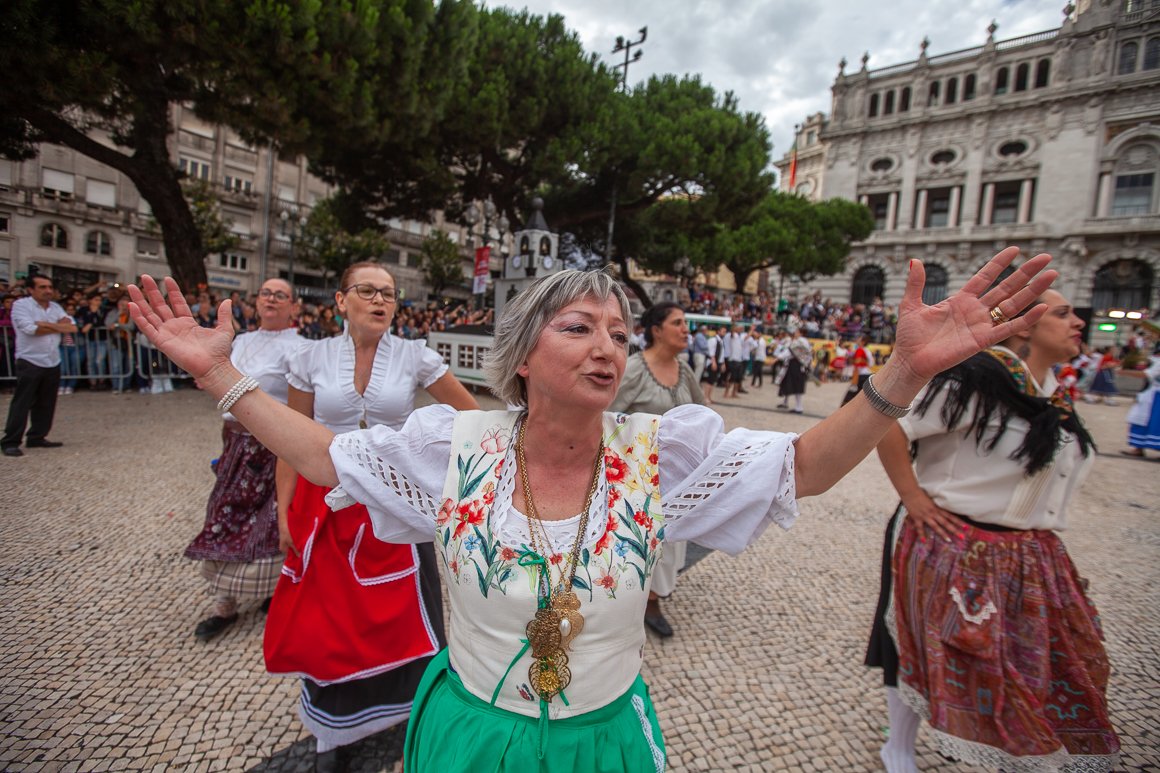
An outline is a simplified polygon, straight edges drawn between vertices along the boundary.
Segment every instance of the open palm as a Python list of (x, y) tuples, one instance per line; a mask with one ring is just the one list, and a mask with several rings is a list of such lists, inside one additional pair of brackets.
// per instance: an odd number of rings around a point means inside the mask
[(231, 317), (231, 302), (227, 299), (220, 304), (215, 328), (204, 328), (199, 326), (175, 281), (169, 277), (164, 278), (165, 295), (150, 276), (143, 274), (140, 287), (130, 284), (128, 288), (130, 299), (129, 309), (131, 317), (138, 328), (153, 344), (176, 364), (195, 378), (201, 379), (215, 367), (229, 361), (233, 336)]
[[(1018, 247), (1008, 247), (997, 254), (957, 292), (935, 305), (923, 304), (921, 297), (926, 275), (920, 261), (912, 261), (905, 294), (901, 304), (895, 344), (892, 357), (899, 357), (919, 380), (925, 381), (980, 351), (1027, 329), (1035, 323), (1047, 309), (1042, 303), (1018, 319), (1012, 319), (1049, 287), (1059, 274), (1053, 270), (1045, 270), (1051, 259), (1046, 253), (1029, 260), (994, 288), (990, 287), (1019, 253)], [(1008, 321), (996, 325), (991, 315), (991, 308), (997, 308)]]

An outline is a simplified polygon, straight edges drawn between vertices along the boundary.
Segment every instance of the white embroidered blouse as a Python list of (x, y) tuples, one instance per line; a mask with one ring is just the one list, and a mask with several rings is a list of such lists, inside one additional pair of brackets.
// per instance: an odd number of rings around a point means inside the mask
[[(738, 429), (725, 434), (721, 416), (702, 406), (686, 404), (661, 416), (605, 414), (606, 456), (582, 545), (584, 557), (576, 575), (586, 621), (569, 654), (573, 679), (566, 691), (568, 703), (555, 699), (548, 708), (551, 718), (573, 716), (599, 708), (621, 695), (638, 675), (645, 641), (643, 611), (659, 545), (668, 540), (688, 540), (735, 555), (758, 538), (771, 522), (788, 529), (797, 516), (794, 481), (794, 435)], [(520, 412), (457, 412), (442, 404), (416, 410), (399, 432), (382, 426), (336, 436), (330, 451), (341, 484), (326, 498), (333, 510), (359, 501), (368, 507), (377, 538), (390, 542), (435, 542), (451, 603), (450, 662), (471, 694), (511, 711), (537, 717), (539, 705), (527, 685), (529, 656), (512, 665), (537, 604), (533, 573), (515, 559), (529, 542), (527, 518), (512, 506), (516, 464), (512, 439)], [(568, 555), (579, 526), (577, 517), (545, 523), (551, 556)]]
[(380, 339), (372, 368), (372, 376), (361, 396), (354, 386), (355, 355), (353, 341), (345, 330), (342, 335), (310, 343), (292, 363), (287, 379), (290, 385), (302, 392), (314, 393), (314, 419), (334, 432), (345, 432), (357, 429), (364, 419), (367, 426), (384, 425), (396, 429), (400, 428), (412, 410), (417, 387), (427, 388), (446, 373), (448, 368), (440, 356), (421, 340), (406, 340), (387, 334)]
[[(233, 342), (230, 361), (239, 371), (256, 379), (261, 389), (283, 404), (287, 402), (288, 390), (287, 375), (290, 365), (308, 341), (300, 336), (294, 328), (275, 331), (258, 330), (238, 335)], [(227, 412), (222, 415), (224, 420), (233, 420), (233, 415)]]

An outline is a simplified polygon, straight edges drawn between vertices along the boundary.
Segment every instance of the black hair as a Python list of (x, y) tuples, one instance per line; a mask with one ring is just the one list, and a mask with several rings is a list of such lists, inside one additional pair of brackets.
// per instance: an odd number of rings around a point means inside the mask
[(642, 314), (640, 322), (644, 327), (644, 333), (646, 348), (653, 345), (653, 339), (652, 328), (663, 325), (674, 310), (681, 311), (681, 307), (676, 303), (669, 301), (662, 301), (650, 307)]

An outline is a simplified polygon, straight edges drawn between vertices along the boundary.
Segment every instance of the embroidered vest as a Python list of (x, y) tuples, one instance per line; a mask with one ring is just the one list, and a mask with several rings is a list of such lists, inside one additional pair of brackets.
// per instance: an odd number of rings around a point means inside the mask
[[(461, 412), (455, 420), (451, 446), (452, 454), (436, 524), (436, 547), (451, 603), (449, 647), (451, 664), (471, 693), (489, 702), (500, 685), (495, 706), (529, 716), (539, 716), (538, 699), (529, 686), (528, 672), (533, 660), (527, 652), (512, 664), (526, 637), (525, 628), (537, 609), (538, 569), (521, 565), (518, 556), (529, 548), (526, 520), (510, 507), (516, 465), (513, 444), (519, 411)], [(659, 416), (604, 414), (604, 465), (593, 511), (572, 588), (580, 598), (584, 629), (572, 642), (568, 655), (572, 679), (566, 691), (567, 705), (557, 697), (548, 707), (552, 719), (578, 715), (604, 706), (628, 689), (639, 673), (645, 639), (643, 616), (652, 574), (664, 539), (664, 519), (660, 509), (657, 433)], [(566, 556), (546, 556), (555, 573)]]

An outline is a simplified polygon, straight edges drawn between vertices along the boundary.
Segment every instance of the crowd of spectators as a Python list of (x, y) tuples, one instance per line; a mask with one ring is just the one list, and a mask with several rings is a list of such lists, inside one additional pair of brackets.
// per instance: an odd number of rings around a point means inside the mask
[(767, 333), (786, 331), (810, 338), (833, 340), (856, 340), (863, 334), (869, 335), (872, 343), (893, 344), (897, 315), (896, 307), (883, 304), (881, 298), (874, 298), (870, 304), (837, 303), (828, 298), (824, 299), (820, 291), (801, 298), (783, 297), (776, 300), (768, 293), (762, 292), (752, 296), (721, 294), (706, 288), (693, 287), (690, 291), (690, 301), (686, 312), (726, 316), (736, 321), (757, 323)]
[[(62, 339), (62, 394), (69, 394), (80, 385), (91, 390), (169, 392), (183, 376), (139, 334), (129, 316), (127, 289), (121, 285), (101, 282), (86, 287), (56, 288), (56, 300), (77, 323), (78, 333)], [(465, 303), (417, 305), (406, 301), (397, 309), (391, 333), (409, 339), (425, 338), (431, 333), (462, 325), (491, 325), (493, 310), (471, 310)], [(295, 325), (302, 336), (315, 340), (338, 335), (343, 331), (343, 322), (332, 299), (324, 301), (300, 300)], [(11, 284), (0, 284), (0, 387), (14, 377), (13, 363), (14, 335), (9, 312), (14, 301), (27, 293), (25, 280), (17, 280)], [(217, 323), (217, 310), (223, 297), (213, 289), (186, 293), (186, 300), (199, 324), (209, 328)], [(256, 296), (230, 292), (234, 332), (247, 332), (257, 329)]]

